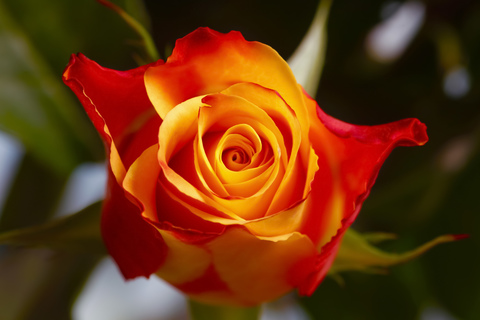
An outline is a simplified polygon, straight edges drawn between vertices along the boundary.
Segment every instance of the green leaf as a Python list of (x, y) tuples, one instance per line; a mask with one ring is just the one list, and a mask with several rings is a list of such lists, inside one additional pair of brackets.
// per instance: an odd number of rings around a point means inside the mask
[(261, 307), (255, 307), (243, 308), (239, 307), (217, 306), (208, 305), (198, 302), (191, 300), (189, 300), (190, 309), (192, 320), (215, 320), (219, 319), (240, 320), (254, 320), (260, 318)]
[(385, 252), (373, 246), (367, 239), (372, 239), (377, 242), (384, 240), (391, 239), (393, 235), (384, 233), (370, 234), (364, 236), (349, 228), (342, 241), (341, 247), (333, 264), (329, 272), (330, 274), (334, 274), (345, 271), (358, 271), (378, 273), (383, 273), (387, 267), (406, 262), (415, 258), (421, 255), (438, 244), (454, 241), (466, 237), (463, 235), (446, 235), (440, 236), (424, 244), (413, 250), (402, 253), (391, 253)]
[(7, 245), (24, 246), (45, 247), (58, 250), (85, 252), (96, 254), (105, 254), (106, 251), (101, 238), (100, 229), (100, 213), (101, 203), (98, 202), (75, 214), (57, 219), (40, 225), (0, 233), (0, 244)]
[(318, 87), (324, 63), (326, 51), (327, 37), (326, 27), (332, 0), (322, 0), (319, 5), (311, 25), (298, 47), (289, 59), (288, 62), (297, 80), (312, 97), (315, 97)]
[(85, 154), (91, 154), (90, 145), (95, 145), (88, 134), (91, 130), (86, 119), (69, 95), (60, 80), (60, 75), (55, 76), (10, 15), (0, 0), (0, 66), (0, 130), (4, 130), (13, 134), (21, 140), (25, 147), (44, 163), (51, 167), (58, 174), (65, 175), (81, 162), (85, 160)]

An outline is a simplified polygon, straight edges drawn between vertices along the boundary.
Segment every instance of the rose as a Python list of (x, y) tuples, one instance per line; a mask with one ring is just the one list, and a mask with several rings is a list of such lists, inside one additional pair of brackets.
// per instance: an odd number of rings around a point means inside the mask
[(194, 299), (216, 304), (255, 305), (275, 298), (295, 288), (302, 294), (310, 295), (322, 280), (334, 259), (344, 233), (356, 217), (374, 182), (381, 164), (395, 146), (423, 145), (427, 140), (425, 126), (414, 118), (377, 126), (354, 126), (335, 119), (325, 114), (297, 83), (286, 62), (271, 48), (261, 43), (245, 41), (239, 32), (223, 34), (202, 27), (178, 41), (167, 62), (160, 61), (125, 72), (104, 69), (81, 54), (73, 55), (64, 75), (64, 81), (77, 95), (106, 145), (109, 164), (108, 194), (104, 204), (102, 219), (102, 233), (107, 249), (127, 279), (155, 273)]

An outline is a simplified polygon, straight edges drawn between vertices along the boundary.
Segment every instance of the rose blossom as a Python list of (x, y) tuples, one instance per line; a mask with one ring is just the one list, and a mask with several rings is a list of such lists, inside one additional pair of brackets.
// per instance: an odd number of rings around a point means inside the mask
[(80, 54), (73, 55), (64, 73), (64, 81), (77, 95), (106, 145), (109, 175), (108, 192), (102, 214), (102, 232), (105, 244), (126, 279), (156, 274), (194, 299), (213, 304), (254, 305), (279, 297), (296, 287), (303, 296), (312, 294), (332, 264), (344, 233), (356, 217), (386, 157), (397, 146), (423, 145), (427, 140), (425, 126), (414, 118), (377, 126), (357, 126), (344, 123), (325, 114), (297, 83), (287, 63), (268, 45), (246, 41), (238, 31), (224, 34), (202, 27), (177, 42), (172, 54), (168, 59), (123, 72), (104, 68)]

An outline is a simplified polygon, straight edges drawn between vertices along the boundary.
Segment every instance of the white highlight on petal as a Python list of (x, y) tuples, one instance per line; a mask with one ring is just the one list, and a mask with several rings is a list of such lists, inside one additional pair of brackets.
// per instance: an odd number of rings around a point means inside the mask
[(19, 164), (22, 157), (24, 153), (24, 149), (20, 142), (16, 139), (10, 135), (0, 131), (0, 216), (4, 203), (7, 198), (12, 184), (17, 173)]
[[(393, 14), (372, 29), (367, 37), (366, 46), (367, 51), (371, 57), (380, 62), (390, 62), (398, 58), (405, 50), (411, 42), (424, 22), (425, 10), (425, 5), (418, 1), (409, 1), (400, 4)], [(383, 11), (383, 16), (387, 15), (384, 11), (390, 11), (398, 5), (395, 3), (390, 3)]]
[(186, 319), (187, 307), (185, 298), (177, 291), (158, 278), (153, 276), (148, 279), (142, 278), (126, 281), (122, 277), (114, 263), (110, 258), (107, 258), (99, 264), (90, 277), (84, 289), (74, 304), (72, 315), (74, 320), (122, 320), (171, 319)]

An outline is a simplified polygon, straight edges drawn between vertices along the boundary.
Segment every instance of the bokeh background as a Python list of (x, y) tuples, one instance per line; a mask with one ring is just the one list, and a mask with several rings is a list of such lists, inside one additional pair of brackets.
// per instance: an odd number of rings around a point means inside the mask
[[(413, 262), (392, 268), (388, 275), (349, 273), (342, 274), (343, 285), (328, 277), (312, 297), (295, 300), (291, 297), (271, 305), (270, 319), (418, 319), (423, 320), (480, 319), (480, 210), (478, 204), (480, 191), (480, 2), (473, 0), (390, 1), (378, 0), (333, 0), (327, 25), (328, 37), (325, 65), (316, 98), (321, 107), (332, 116), (356, 124), (373, 125), (415, 116), (427, 124), (430, 141), (424, 147), (396, 149), (386, 162), (354, 228), (362, 232), (383, 231), (398, 234), (400, 239), (382, 244), (382, 249), (402, 252), (442, 234), (471, 234), (469, 239), (439, 246)], [(143, 53), (138, 37), (116, 14), (92, 0), (0, 0), (0, 232), (36, 225), (79, 210), (87, 203), (98, 201), (103, 195), (103, 146), (77, 100), (60, 80), (71, 53), (81, 52), (106, 67), (122, 70), (137, 67)], [(183, 297), (156, 280), (123, 284), (114, 266), (100, 255), (86, 252), (23, 248), (4, 245), (0, 247), (0, 319), (182, 319), (187, 317)], [(167, 57), (177, 39), (201, 26), (208, 26), (219, 31), (241, 30), (247, 40), (256, 40), (269, 44), (288, 60), (312, 22), (318, 0), (285, 1), (205, 1), (113, 0), (150, 28), (162, 58)], [(98, 203), (87, 210), (99, 210)], [(76, 190), (73, 181), (84, 188)]]

